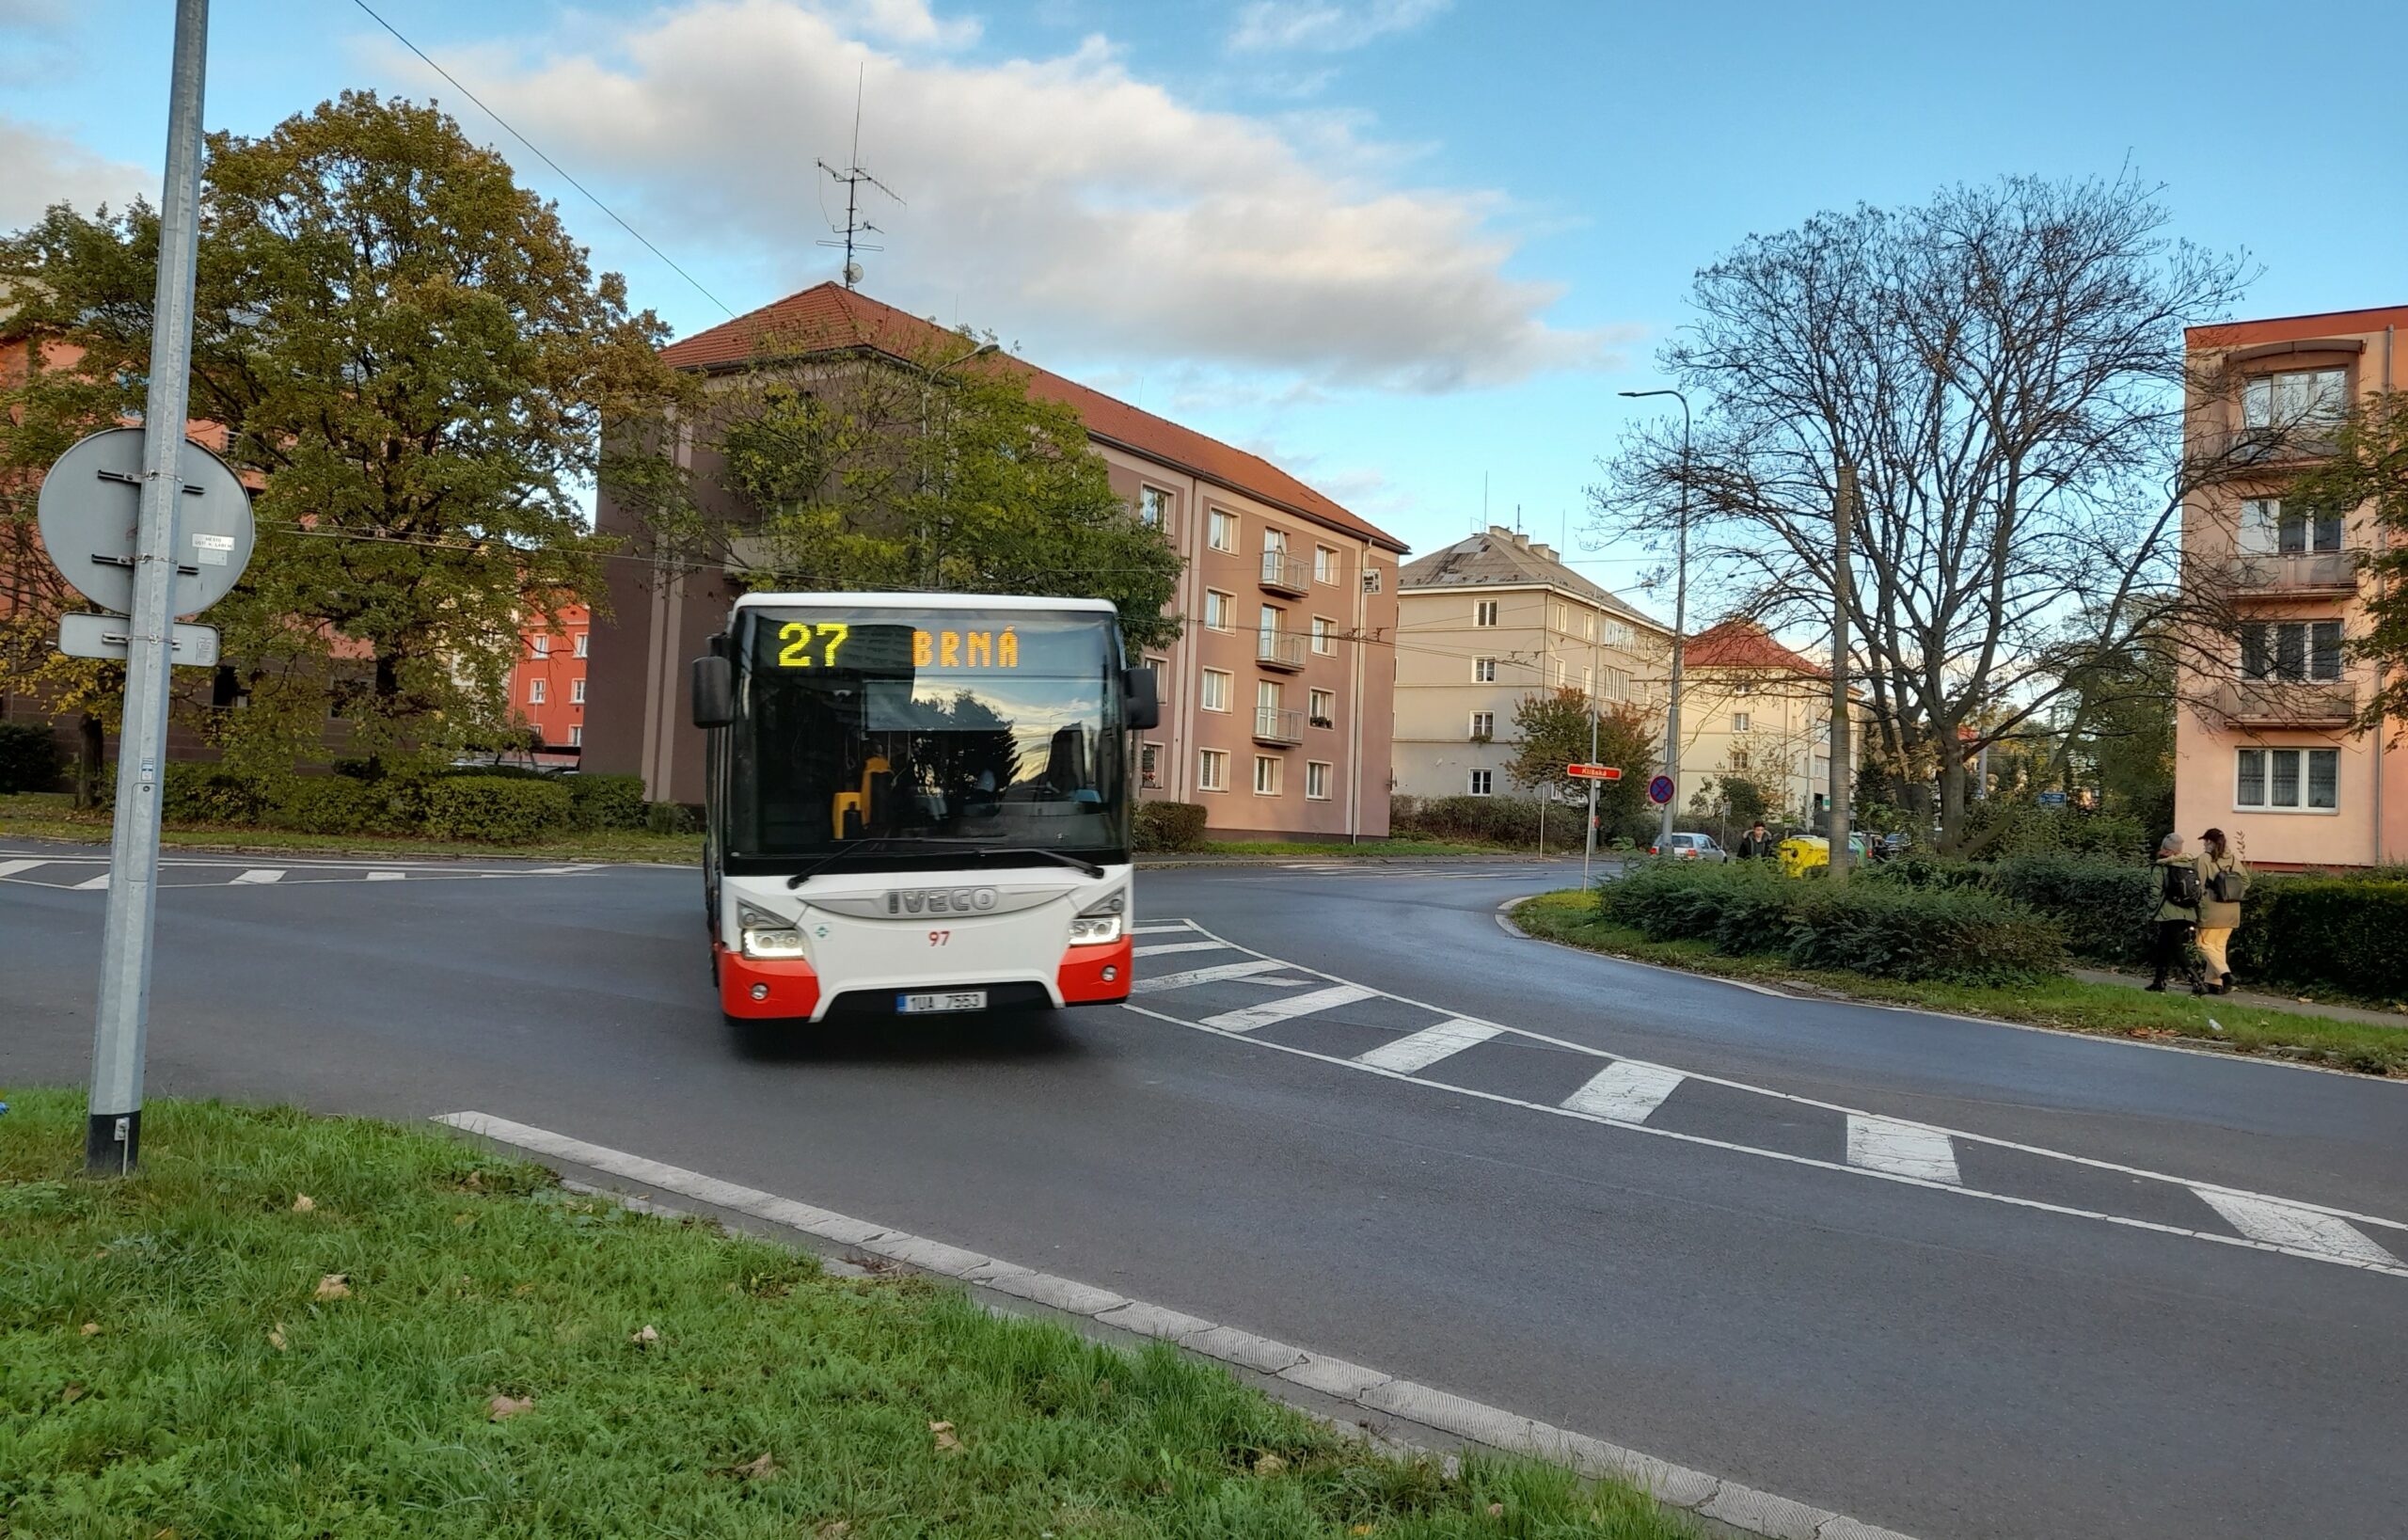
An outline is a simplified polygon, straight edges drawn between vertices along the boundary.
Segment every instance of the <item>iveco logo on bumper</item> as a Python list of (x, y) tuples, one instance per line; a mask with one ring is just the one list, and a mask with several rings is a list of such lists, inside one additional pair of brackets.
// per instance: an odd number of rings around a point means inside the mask
[(997, 890), (992, 887), (890, 891), (886, 896), (886, 913), (891, 915), (958, 914), (981, 913), (995, 911), (999, 901)]

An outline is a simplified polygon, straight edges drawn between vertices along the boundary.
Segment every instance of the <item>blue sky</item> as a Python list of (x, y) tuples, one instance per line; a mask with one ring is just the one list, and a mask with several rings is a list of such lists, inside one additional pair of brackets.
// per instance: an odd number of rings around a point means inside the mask
[[(1425, 550), (1490, 516), (1555, 539), (1631, 407), (1613, 392), (1654, 385), (1653, 346), (1682, 321), (1689, 274), (1750, 233), (1784, 228), (1825, 207), (1916, 200), (1942, 183), (2015, 172), (2112, 175), (2126, 164), (2164, 187), (2177, 233), (2261, 265), (2242, 314), (2266, 315), (2408, 302), (2408, 164), (2356, 59), (2399, 58), (2408, 45), (2408, 8), (2384, 0), (2284, 14), (2259, 4), (1761, 5), (1687, 7), (1449, 0), (1043, 0), (985, 7), (944, 0), (672, 0), (657, 4), (369, 0), (738, 311), (834, 274), (813, 160), (845, 158), (856, 77), (866, 80), (861, 158), (906, 198), (869, 211), (885, 231), (863, 288), (915, 312), (991, 327), (1033, 359), (1271, 456)], [(0, 228), (16, 226), (49, 200), (156, 196), (170, 33), (166, 0), (0, 0)], [(253, 134), (347, 86), (442, 101), (559, 202), (569, 226), (682, 334), (723, 315), (343, 0), (216, 0), (208, 123)], [(1638, 551), (1580, 549), (1586, 572), (1621, 589), (1653, 563)]]

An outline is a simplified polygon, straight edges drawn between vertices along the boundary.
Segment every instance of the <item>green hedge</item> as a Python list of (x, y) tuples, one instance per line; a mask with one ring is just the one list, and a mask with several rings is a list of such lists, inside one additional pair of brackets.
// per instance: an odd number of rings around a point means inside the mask
[(1168, 852), (1198, 849), (1204, 845), (1208, 811), (1199, 804), (1162, 801), (1140, 801), (1133, 810), (1132, 838), (1133, 850), (1144, 852)]
[(40, 723), (0, 722), (0, 794), (53, 789), (64, 764), (49, 726)]
[(2098, 963), (2137, 965), (2150, 961), (2159, 880), (2152, 865), (2059, 854), (2031, 854), (2006, 858), (1983, 868), (1993, 889), (2057, 921), (2074, 956)]
[(568, 790), (557, 781), (499, 776), (466, 775), (438, 777), (424, 788), (424, 830), (433, 838), (503, 844), (527, 844), (568, 825), (572, 804)]
[[(1460, 796), (1430, 799), (1397, 798), (1391, 802), (1390, 826), (1392, 835), (1514, 846), (1535, 846), (1540, 836), (1540, 806), (1533, 799)], [(1577, 828), (1578, 815), (1569, 808), (1553, 810), (1548, 820), (1560, 826)]]
[(578, 774), (561, 778), (570, 797), (571, 821), (579, 830), (594, 831), (643, 829), (646, 825), (646, 807), (642, 777), (631, 774)]
[(2242, 927), (2236, 932), (2231, 961), (2236, 973), (2245, 979), (2266, 979), (2300, 989), (2339, 989), (2363, 997), (2390, 1001), (2408, 1000), (2408, 881), (2308, 875), (2258, 878), (2244, 907)]
[(1657, 940), (1703, 939), (1728, 955), (1778, 955), (1801, 967), (1845, 970), (1880, 976), (1989, 984), (2023, 982), (2063, 970), (2063, 939), (2050, 919), (1983, 887), (1921, 888), (1894, 881), (1828, 882), (1818, 878), (1792, 879), (1761, 863), (1704, 864), (1663, 861), (1640, 864), (1599, 888), (1603, 916)]

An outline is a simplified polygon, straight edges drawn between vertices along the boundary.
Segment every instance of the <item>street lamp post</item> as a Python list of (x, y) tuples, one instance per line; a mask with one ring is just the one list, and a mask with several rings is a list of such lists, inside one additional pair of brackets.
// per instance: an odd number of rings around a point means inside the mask
[(1691, 414), (1685, 395), (1675, 389), (1619, 392), (1623, 397), (1636, 399), (1669, 396), (1680, 401), (1684, 425), (1681, 484), (1676, 552), (1675, 622), (1671, 640), (1666, 754), (1666, 773), (1672, 786), (1672, 797), (1663, 804), (1659, 826), (1658, 850), (1670, 850), (1681, 773), (1680, 718), (1686, 629), (1687, 559), (1689, 517), (1689, 478), (1691, 455)]

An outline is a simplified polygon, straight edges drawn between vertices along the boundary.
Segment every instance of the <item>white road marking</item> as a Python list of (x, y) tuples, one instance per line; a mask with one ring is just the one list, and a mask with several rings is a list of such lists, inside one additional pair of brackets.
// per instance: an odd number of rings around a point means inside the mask
[(1620, 1123), (1641, 1124), (1687, 1078), (1678, 1072), (1634, 1060), (1614, 1060), (1562, 1102), (1563, 1108)]
[(2396, 1262), (2394, 1256), (2342, 1219), (2278, 1200), (2202, 1185), (2192, 1190), (2244, 1235), (2289, 1249), (2305, 1250), (2380, 1268)]
[(1228, 949), (1225, 944), (1213, 941), (1184, 943), (1165, 943), (1138, 945), (1133, 948), (1133, 957), (1140, 958), (1199, 951), (1217, 951)]
[(99, 875), (73, 885), (74, 889), (80, 891), (100, 891), (106, 890), (110, 884), (110, 874), (104, 871)]
[(1266, 1002), (1206, 1018), (1200, 1024), (1222, 1031), (1244, 1032), (1294, 1018), (1312, 1014), (1377, 995), (1375, 991), (1358, 986), (1341, 984)]
[(1406, 1035), (1355, 1056), (1358, 1063), (1408, 1074), (1416, 1073), (1459, 1052), (1497, 1036), (1504, 1029), (1488, 1024), (1456, 1019)]
[(45, 859), (15, 860), (0, 861), (0, 880), (49, 864)]
[(365, 880), (370, 881), (399, 881), (406, 880), (407, 872), (398, 870), (372, 870), (365, 873)]
[(1154, 978), (1139, 978), (1133, 984), (1133, 992), (1140, 994), (1159, 992), (1203, 983), (1246, 977), (1280, 971), (1290, 965), (1276, 960), (1258, 958), (1250, 961), (1166, 975)]
[(275, 883), (282, 880), (286, 873), (282, 868), (257, 868), (245, 870), (231, 880), (230, 885), (262, 885)]
[(1847, 1116), (1846, 1158), (1851, 1166), (1920, 1177), (1955, 1185), (1961, 1181), (1951, 1140), (1945, 1133), (1927, 1126), (1853, 1112)]
[(1185, 922), (1164, 924), (1139, 925), (1133, 928), (1133, 935), (1188, 934), (1195, 933), (1195, 927)]

